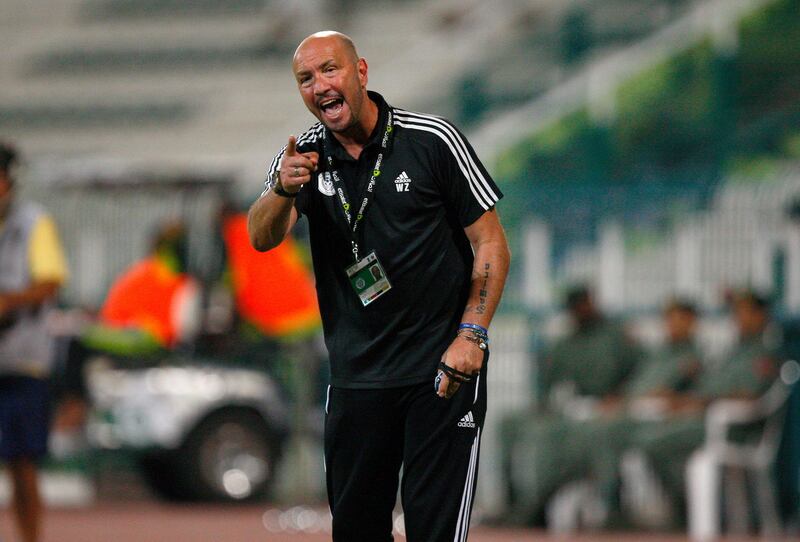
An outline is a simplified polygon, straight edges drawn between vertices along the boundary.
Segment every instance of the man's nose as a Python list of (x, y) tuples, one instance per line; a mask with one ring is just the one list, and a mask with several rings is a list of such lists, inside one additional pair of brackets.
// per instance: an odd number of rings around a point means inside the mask
[(315, 96), (323, 96), (331, 89), (329, 82), (321, 77), (317, 77), (319, 78), (315, 78), (313, 88)]

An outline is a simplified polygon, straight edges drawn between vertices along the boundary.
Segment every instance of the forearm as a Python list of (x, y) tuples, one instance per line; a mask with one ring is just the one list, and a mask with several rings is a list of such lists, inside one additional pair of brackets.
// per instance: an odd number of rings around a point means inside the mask
[[(474, 259), (469, 296), (461, 319), (461, 323), (470, 323), (487, 329), (497, 308), (504, 287), (509, 265), (510, 255), (505, 236), (496, 212), (493, 208), (464, 229), (474, 253)], [(454, 377), (460, 375), (473, 375), (481, 370), (485, 356), (486, 336), (480, 330), (472, 329), (471, 332), (459, 332), (443, 355), (441, 361), (440, 371), (437, 377), (437, 393), (440, 397), (449, 398), (458, 390), (461, 381)], [(452, 379), (446, 372), (447, 368), (454, 371)]]
[[(508, 270), (510, 256), (502, 229), (496, 221), (496, 228), (488, 228), (488, 235), (474, 235), (476, 230), (467, 230), (475, 254), (472, 275), (470, 294), (460, 322), (474, 324), (488, 329), (502, 294)], [(441, 362), (446, 367), (467, 375), (473, 375), (480, 371), (483, 365), (485, 344), (480, 333), (459, 333), (443, 355)], [(437, 393), (440, 397), (449, 398), (458, 390), (461, 381), (452, 378), (444, 373), (445, 367), (440, 367), (440, 375), (437, 379)]]
[(470, 294), (462, 318), (462, 322), (472, 323), (488, 329), (501, 297), (504, 287), (508, 271), (510, 256), (505, 238), (501, 232), (499, 236), (482, 242), (475, 247), (475, 254), (472, 274)]
[(291, 218), (294, 199), (277, 195), (272, 191), (268, 191), (251, 206), (248, 215), (248, 232), (252, 246), (259, 251), (267, 251), (279, 245), (291, 227)]

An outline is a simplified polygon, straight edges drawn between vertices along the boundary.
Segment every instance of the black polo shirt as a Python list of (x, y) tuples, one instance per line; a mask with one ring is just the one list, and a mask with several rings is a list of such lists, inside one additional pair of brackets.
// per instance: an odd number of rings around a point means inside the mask
[[(320, 122), (297, 138), (297, 152), (319, 152), (318, 171), (300, 191), (294, 204), (299, 214), (308, 218), (313, 263), (326, 343), (330, 356), (332, 385), (349, 388), (385, 388), (414, 384), (432, 379), (441, 356), (454, 338), (469, 294), (473, 252), (464, 231), (503, 196), (462, 134), (445, 119), (390, 107), (378, 93), (368, 93), (379, 108), (379, 122), (357, 161), (352, 158)], [(345, 188), (355, 216), (380, 151), (385, 151), (371, 201), (357, 230), (361, 258), (375, 250), (393, 288), (364, 308), (344, 271), (355, 262), (351, 247), (350, 230), (332, 180), (328, 152), (333, 156), (333, 166)], [(267, 178), (272, 180), (285, 148), (272, 161)]]

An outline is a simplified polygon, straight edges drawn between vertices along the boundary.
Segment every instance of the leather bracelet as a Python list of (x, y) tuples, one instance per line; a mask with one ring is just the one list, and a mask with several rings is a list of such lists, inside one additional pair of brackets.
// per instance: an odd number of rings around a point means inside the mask
[(297, 197), (298, 192), (292, 193), (286, 191), (278, 180), (273, 187), (273, 191), (278, 195), (287, 198), (293, 198)]
[(489, 337), (486, 335), (478, 331), (470, 329), (460, 329), (457, 331), (457, 335), (462, 335), (469, 334), (474, 337), (476, 337), (489, 345)]
[(488, 341), (481, 337), (475, 335), (471, 336), (464, 333), (458, 333), (457, 336), (459, 336), (470, 342), (475, 344), (483, 351), (487, 350), (488, 346)]

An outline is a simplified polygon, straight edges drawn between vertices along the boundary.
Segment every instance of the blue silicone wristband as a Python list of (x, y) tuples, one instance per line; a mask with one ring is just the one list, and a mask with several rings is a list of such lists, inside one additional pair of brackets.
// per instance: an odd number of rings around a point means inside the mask
[(474, 330), (479, 332), (485, 336), (488, 336), (488, 330), (480, 325), (469, 323), (461, 323), (458, 328), (459, 330), (466, 329)]

